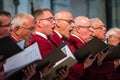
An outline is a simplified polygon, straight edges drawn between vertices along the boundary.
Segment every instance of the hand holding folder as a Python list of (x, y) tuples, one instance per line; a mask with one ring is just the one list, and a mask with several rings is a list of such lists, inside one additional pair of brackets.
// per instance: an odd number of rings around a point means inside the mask
[[(67, 44), (66, 42), (62, 43), (65, 44), (65, 45), (61, 47), (60, 50), (62, 50), (62, 51), (67, 56), (57, 62), (56, 63), (54, 66), (51, 72), (48, 76), (43, 79), (46, 79), (46, 80), (53, 80), (56, 79), (56, 71), (60, 68), (65, 66), (67, 66), (67, 68), (69, 68), (74, 65), (74, 64), (77, 63), (77, 61), (74, 56)], [(66, 43), (66, 44), (65, 43)], [(65, 72), (66, 72), (66, 71)]]
[(11, 57), (7, 59), (5, 64), (2, 66), (4, 66), (4, 70), (7, 74), (8, 75), (4, 78), (7, 79), (8, 79), (12, 77), (13, 76), (15, 76), (13, 75), (19, 72), (23, 69), (29, 65), (37, 62), (43, 58), (41, 57), (37, 43), (35, 43), (26, 48), (22, 51)]
[[(120, 59), (120, 45), (116, 46), (111, 46), (113, 47), (109, 50), (111, 50), (110, 54), (109, 54), (105, 57), (104, 61), (112, 61), (118, 59)], [(109, 47), (111, 47), (110, 45)]]
[(63, 53), (65, 52), (62, 52), (61, 48), (65, 46), (67, 43), (65, 42), (58, 47), (52, 51), (40, 61), (36, 64), (38, 64), (36, 70), (38, 71), (42, 69), (49, 64), (53, 65), (58, 61), (64, 58), (65, 56), (66, 58), (66, 54)]
[(93, 54), (91, 55), (94, 56), (96, 55), (108, 47), (104, 42), (96, 37), (93, 38), (93, 39), (88, 42), (83, 46), (77, 50), (74, 54), (75, 58), (80, 62), (82, 62), (86, 59), (89, 54)]

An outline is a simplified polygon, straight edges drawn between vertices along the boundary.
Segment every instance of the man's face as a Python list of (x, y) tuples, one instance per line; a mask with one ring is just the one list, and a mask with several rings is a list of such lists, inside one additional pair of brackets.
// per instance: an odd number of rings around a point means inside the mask
[(110, 35), (108, 38), (108, 44), (116, 46), (120, 43), (120, 33), (115, 34), (117, 35)]
[[(72, 15), (68, 13), (64, 13), (63, 15), (65, 15), (61, 18), (56, 20), (56, 24), (59, 29), (59, 33), (66, 38), (69, 38), (70, 36), (70, 34), (74, 26), (74, 23)], [(62, 15), (62, 14), (61, 13), (61, 15)]]
[(89, 42), (87, 41), (91, 40), (92, 36), (92, 32), (90, 24), (87, 26), (81, 26), (77, 27), (77, 32), (79, 33), (79, 37), (86, 42)]
[(24, 20), (24, 22), (22, 26), (18, 28), (16, 32), (21, 40), (26, 39), (28, 39), (32, 37), (32, 34), (35, 29), (34, 24), (34, 20), (31, 18), (26, 18), (28, 19)]
[(106, 28), (102, 21), (97, 21), (93, 26), (93, 34), (92, 32), (93, 36), (99, 37), (97, 38), (104, 40), (106, 37)]
[(41, 32), (48, 36), (54, 35), (53, 34), (53, 29), (55, 25), (55, 23), (52, 13), (48, 11), (44, 11), (43, 14), (43, 18), (39, 20), (40, 22), (38, 24), (41, 28), (42, 31)]
[(0, 25), (0, 38), (2, 38), (6, 36), (10, 35), (11, 27), (11, 21), (10, 17), (3, 15), (1, 16), (0, 17), (2, 23)]

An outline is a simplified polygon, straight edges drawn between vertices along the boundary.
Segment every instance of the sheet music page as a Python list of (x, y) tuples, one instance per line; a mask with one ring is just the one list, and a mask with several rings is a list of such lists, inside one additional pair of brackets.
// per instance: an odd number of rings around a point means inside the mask
[(67, 56), (59, 61), (55, 63), (54, 67), (55, 67), (64, 61), (68, 58), (71, 57), (76, 60), (73, 54), (67, 44), (66, 46), (65, 46), (62, 48), (61, 49)]
[(35, 43), (33, 44), (28, 47), (24, 49), (25, 50), (21, 52), (16, 54), (16, 55), (13, 56), (7, 59), (5, 64), (2, 66), (4, 66), (4, 70), (5, 72), (10, 70), (13, 69), (17, 68), (24, 65), (32, 62), (38, 60), (42, 59), (42, 57), (41, 57), (39, 49), (37, 43)]

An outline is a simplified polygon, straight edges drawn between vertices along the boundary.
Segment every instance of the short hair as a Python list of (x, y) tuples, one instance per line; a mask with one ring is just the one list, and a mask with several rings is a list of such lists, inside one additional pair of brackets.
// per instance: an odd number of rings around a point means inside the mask
[(34, 17), (32, 15), (25, 13), (18, 13), (20, 14), (16, 14), (13, 18), (11, 22), (13, 28), (17, 27), (21, 27), (22, 26), (24, 22), (28, 17), (34, 20)]
[(109, 38), (109, 36), (112, 36), (110, 35), (114, 36), (118, 34), (120, 35), (120, 29), (116, 27), (109, 29), (106, 34), (106, 37)]
[[(5, 15), (3, 16), (11, 17), (11, 14), (10, 13), (6, 11), (0, 10), (0, 16), (2, 16)], [(0, 26), (2, 23), (2, 21), (0, 17)]]
[(52, 15), (54, 15), (52, 10), (47, 8), (42, 8), (35, 10), (32, 14), (35, 19), (36, 20), (38, 16), (44, 15), (43, 14), (44, 11), (48, 11), (51, 12)]
[(11, 17), (11, 14), (9, 12), (5, 11), (0, 11), (0, 16), (3, 15), (10, 17)]
[(91, 27), (96, 21), (102, 21), (98, 18), (92, 18), (90, 19), (91, 23)]

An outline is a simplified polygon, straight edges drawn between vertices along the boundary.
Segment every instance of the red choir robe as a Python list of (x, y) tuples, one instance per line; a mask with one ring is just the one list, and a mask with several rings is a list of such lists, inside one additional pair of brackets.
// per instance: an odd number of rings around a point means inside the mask
[[(110, 72), (114, 71), (114, 66), (113, 62), (107, 62), (103, 63), (103, 64), (100, 68), (96, 63), (95, 61), (93, 64), (94, 65), (92, 65), (88, 68), (84, 70), (84, 68), (82, 69), (76, 69), (73, 67), (71, 68), (73, 68), (72, 72), (73, 76), (77, 79), (72, 79), (75, 80), (82, 80), (80, 79), (85, 80), (85, 79), (88, 80), (99, 80), (97, 79), (101, 80), (105, 79), (106, 75), (105, 77), (102, 75), (106, 74), (105, 75)], [(83, 41), (81, 40), (77, 37), (73, 35), (71, 35), (71, 36), (68, 42), (69, 42), (69, 45), (73, 52), (74, 52), (78, 49), (84, 45)], [(84, 75), (83, 73), (81, 74), (80, 72), (79, 75), (75, 74), (77, 71), (79, 72), (80, 70), (84, 72)], [(82, 77), (85, 76), (85, 78)], [(79, 76), (78, 78), (76, 77)], [(69, 80), (69, 78), (67, 79)]]
[(90, 68), (85, 69), (84, 74), (81, 78), (81, 80), (107, 80), (107, 74), (114, 71), (115, 70), (114, 67), (114, 63), (112, 62), (102, 62), (104, 63), (100, 66), (98, 65), (96, 61), (89, 67)]
[[(84, 70), (84, 65), (79, 63), (78, 63), (72, 66), (69, 71), (70, 71), (67, 77), (66, 80), (76, 80), (80, 78), (80, 75), (82, 75)], [(52, 42), (54, 42), (54, 44), (59, 45), (63, 42), (63, 39), (62, 38), (60, 38), (60, 36), (55, 31), (53, 36), (51, 36), (51, 38), (50, 38)], [(78, 42), (76, 42), (77, 44), (76, 45), (78, 45), (79, 44), (79, 47), (82, 46), (83, 43), (78, 40)], [(75, 50), (74, 48), (73, 45), (70, 45), (70, 49), (74, 50), (73, 49)], [(73, 41), (71, 40), (73, 42), (74, 40)], [(65, 40), (65, 39), (64, 39)], [(67, 40), (67, 39), (66, 39)], [(77, 40), (77, 39), (76, 40)], [(69, 43), (69, 42), (68, 42)], [(69, 45), (69, 44), (68, 45)]]
[(114, 72), (107, 74), (107, 80), (120, 80), (120, 67), (118, 67)]
[(61, 39), (60, 37), (55, 31), (53, 31), (53, 35), (51, 37), (50, 35), (50, 40), (57, 48), (63, 41), (62, 37)]
[(33, 36), (31, 40), (31, 43), (33, 43), (37, 42), (40, 50), (40, 52), (42, 56), (43, 57), (44, 57), (48, 54), (53, 50), (55, 49), (55, 46), (48, 40), (39, 35), (38, 36), (37, 34)]

